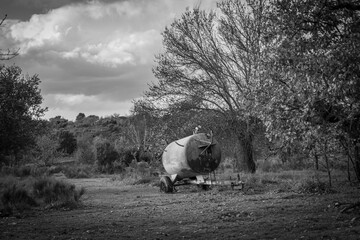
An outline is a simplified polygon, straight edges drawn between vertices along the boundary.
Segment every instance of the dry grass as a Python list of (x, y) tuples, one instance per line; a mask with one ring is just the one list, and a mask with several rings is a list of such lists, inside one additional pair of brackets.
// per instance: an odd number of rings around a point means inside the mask
[(35, 178), (33, 177), (22, 178), (11, 176), (0, 177), (0, 197), (1, 201), (0, 206), (0, 215), (4, 216), (8, 216), (16, 213), (21, 214), (25, 211), (37, 206), (45, 208), (55, 208), (59, 207), (68, 208), (76, 208), (80, 203), (80, 198), (85, 192), (83, 188), (77, 190), (74, 185), (48, 177)]
[[(292, 170), (290, 171), (268, 172), (263, 172), (259, 171), (254, 174), (239, 173), (240, 179), (241, 181), (245, 182), (245, 191), (257, 193), (272, 192), (285, 192), (308, 193), (324, 193), (332, 191), (327, 182), (327, 177), (326, 173), (317, 171), (309, 170)], [(236, 179), (238, 174), (221, 174), (218, 178), (225, 180), (232, 179)]]

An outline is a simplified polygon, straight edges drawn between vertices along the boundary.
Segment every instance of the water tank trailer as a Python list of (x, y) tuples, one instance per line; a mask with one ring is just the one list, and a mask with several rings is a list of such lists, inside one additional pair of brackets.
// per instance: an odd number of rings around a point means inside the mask
[(242, 190), (244, 184), (240, 180), (238, 174), (238, 179), (235, 181), (216, 181), (215, 179), (211, 179), (211, 175), (218, 167), (221, 161), (221, 148), (219, 143), (214, 138), (212, 133), (208, 134), (204, 133), (197, 133), (170, 143), (165, 149), (162, 156), (162, 163), (166, 171), (170, 175), (162, 175), (160, 181), (160, 189), (162, 192), (169, 193), (173, 192), (176, 186), (192, 184), (195, 184), (207, 190), (210, 186), (217, 185), (229, 185), (233, 188), (240, 185)]

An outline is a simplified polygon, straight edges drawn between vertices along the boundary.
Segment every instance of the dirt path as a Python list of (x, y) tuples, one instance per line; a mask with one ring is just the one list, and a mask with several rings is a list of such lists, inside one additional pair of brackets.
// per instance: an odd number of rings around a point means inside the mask
[(358, 190), (350, 190), (346, 192), (323, 195), (306, 195), (291, 193), (277, 193), (273, 192), (249, 195), (241, 192), (228, 190), (222, 191), (215, 189), (208, 191), (199, 191), (194, 187), (181, 187), (176, 194), (166, 194), (160, 193), (157, 187), (141, 185), (135, 186), (122, 186), (108, 179), (90, 179), (68, 180), (78, 186), (84, 186), (87, 191), (83, 198), (84, 206), (79, 209), (69, 211), (63, 210), (56, 210), (34, 211), (21, 218), (0, 218), (0, 239), (348, 239), (360, 239), (360, 211), (356, 209), (352, 210), (348, 213), (340, 213), (345, 206), (341, 203), (352, 203), (360, 200), (360, 194)]

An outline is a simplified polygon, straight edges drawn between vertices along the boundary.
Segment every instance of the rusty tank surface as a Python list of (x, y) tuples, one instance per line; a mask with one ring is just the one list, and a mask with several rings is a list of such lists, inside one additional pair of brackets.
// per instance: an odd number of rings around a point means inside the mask
[(165, 149), (162, 156), (162, 162), (165, 169), (168, 174), (175, 176), (177, 180), (194, 177), (212, 172), (218, 167), (221, 161), (221, 148), (218, 142), (213, 138), (212, 134), (198, 133), (175, 141), (170, 143)]

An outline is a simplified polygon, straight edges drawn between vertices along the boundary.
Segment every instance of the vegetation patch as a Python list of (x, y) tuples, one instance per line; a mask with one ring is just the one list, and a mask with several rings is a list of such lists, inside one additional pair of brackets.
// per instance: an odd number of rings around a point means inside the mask
[(79, 165), (75, 166), (63, 166), (61, 172), (68, 178), (89, 178), (93, 176), (94, 174), (94, 170), (92, 166), (90, 165)]
[(50, 177), (35, 178), (31, 177), (21, 179), (11, 176), (1, 177), (0, 192), (0, 200), (1, 198), (0, 213), (1, 216), (9, 216), (13, 214), (21, 214), (26, 210), (28, 210), (34, 207), (47, 208), (63, 208), (72, 209), (79, 206), (81, 197), (85, 192), (84, 187), (77, 191), (75, 185), (60, 181)]
[(324, 182), (320, 180), (312, 179), (305, 179), (301, 181), (294, 185), (294, 189), (296, 192), (305, 193), (315, 193), (319, 194), (330, 193), (334, 191)]

